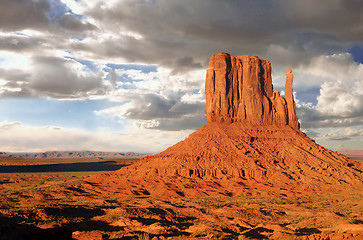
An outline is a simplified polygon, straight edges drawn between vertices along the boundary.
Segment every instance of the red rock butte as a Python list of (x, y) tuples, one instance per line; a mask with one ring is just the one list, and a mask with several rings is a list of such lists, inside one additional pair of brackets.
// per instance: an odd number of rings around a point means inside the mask
[(207, 73), (205, 90), (206, 98), (206, 108), (207, 122), (237, 122), (250, 123), (254, 125), (288, 125), (297, 129), (299, 128), (299, 123), (296, 116), (295, 103), (293, 97), (292, 85), (293, 77), (291, 69), (286, 71), (286, 98), (283, 98), (278, 91), (273, 91), (271, 72), (271, 65), (269, 61), (261, 59), (255, 56), (246, 56), (246, 55), (235, 57), (223, 52), (221, 52), (211, 57)]
[(293, 77), (290, 69), (286, 71), (286, 97), (281, 97), (278, 91), (273, 91), (270, 62), (254, 56), (232, 56), (226, 53), (221, 52), (211, 57), (206, 78), (206, 106), (207, 124), (193, 133), (184, 140), (156, 155), (142, 158), (137, 163), (114, 172), (90, 178), (86, 182), (126, 195), (203, 196), (211, 195), (216, 196), (224, 195), (229, 196), (280, 196), (317, 194), (321, 195), (348, 191), (361, 191), (363, 186), (362, 165), (353, 161), (341, 154), (320, 146), (299, 130), (299, 124), (296, 114), (292, 88)]

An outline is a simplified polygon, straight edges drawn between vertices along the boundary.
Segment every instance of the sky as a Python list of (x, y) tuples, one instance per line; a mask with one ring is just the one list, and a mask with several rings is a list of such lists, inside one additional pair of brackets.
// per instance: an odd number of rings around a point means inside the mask
[(306, 0), (223, 0), (108, 0), (0, 0), (0, 31), (0, 152), (32, 152), (54, 150), (82, 150), (157, 153), (183, 139), (206, 123), (204, 86), (209, 57), (221, 51), (235, 55), (256, 55), (271, 62), (274, 90), (284, 91), (286, 69), (292, 69), (294, 76), (294, 90), (297, 112), (302, 131), (322, 145), (337, 151), (356, 149), (363, 151), (363, 0), (328, 0), (324, 1)]

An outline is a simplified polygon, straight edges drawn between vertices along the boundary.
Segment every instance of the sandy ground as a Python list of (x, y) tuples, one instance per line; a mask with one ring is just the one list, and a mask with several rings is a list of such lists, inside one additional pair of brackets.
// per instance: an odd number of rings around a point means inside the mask
[(296, 198), (279, 197), (251, 198), (239, 196), (233, 197), (178, 197), (122, 196), (115, 192), (103, 192), (102, 188), (96, 186), (92, 189), (84, 187), (86, 178), (100, 172), (81, 172), (35, 173), (0, 173), (0, 239), (149, 239), (310, 239), (363, 239), (363, 192), (359, 191), (343, 195), (334, 195), (322, 197), (308, 196)]

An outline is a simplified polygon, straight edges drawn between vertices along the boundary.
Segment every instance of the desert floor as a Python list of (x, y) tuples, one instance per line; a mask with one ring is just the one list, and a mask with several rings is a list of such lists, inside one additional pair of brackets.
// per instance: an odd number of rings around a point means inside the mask
[[(93, 190), (83, 187), (88, 176), (117, 169), (132, 162), (123, 160), (117, 161), (84, 160), (81, 162), (73, 160), (53, 160), (53, 166), (44, 163), (50, 160), (36, 160), (39, 162), (6, 160), (1, 159), (0, 174), (0, 240), (15, 239), (155, 239), (363, 239), (363, 192), (359, 191), (343, 195), (309, 196), (297, 198), (279, 197), (263, 198), (229, 197), (201, 197), (195, 198), (187, 197), (119, 196), (116, 192), (107, 194), (97, 187)], [(43, 172), (33, 172), (36, 166)]]

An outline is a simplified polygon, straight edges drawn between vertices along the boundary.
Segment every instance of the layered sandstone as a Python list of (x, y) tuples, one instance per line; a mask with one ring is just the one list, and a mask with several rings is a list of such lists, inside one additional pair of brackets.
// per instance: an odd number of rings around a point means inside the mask
[(271, 75), (271, 63), (254, 56), (245, 56), (233, 57), (226, 53), (219, 53), (211, 57), (206, 79), (207, 124), (182, 141), (154, 156), (145, 157), (135, 164), (115, 172), (87, 180), (92, 184), (96, 182), (103, 186), (115, 186), (120, 193), (142, 195), (190, 196), (213, 195), (250, 195), (255, 196), (323, 194), (336, 192), (355, 188), (360, 190), (363, 186), (362, 165), (352, 161), (343, 155), (320, 146), (299, 130), (299, 124), (296, 114), (292, 88), (293, 77), (290, 69), (286, 73), (286, 97), (281, 97), (278, 91), (273, 91)]
[(271, 65), (269, 61), (261, 59), (255, 56), (241, 56), (235, 57), (223, 52), (221, 52), (211, 57), (207, 73), (205, 89), (206, 99), (206, 108), (207, 122), (243, 122), (250, 123), (254, 125), (278, 125), (280, 126), (289, 125), (295, 128), (299, 128), (298, 120), (296, 116), (295, 103), (293, 99), (292, 83), (293, 77), (290, 69), (286, 73), (286, 98), (283, 98), (278, 91), (273, 91), (271, 72)]

